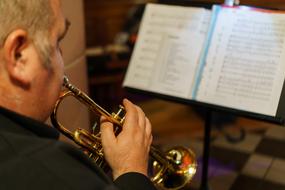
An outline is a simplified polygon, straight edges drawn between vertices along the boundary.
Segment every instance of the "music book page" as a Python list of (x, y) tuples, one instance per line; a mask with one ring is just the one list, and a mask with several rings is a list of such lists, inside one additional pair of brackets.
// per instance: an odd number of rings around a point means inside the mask
[(139, 33), (139, 37), (134, 50), (127, 73), (126, 77), (124, 81), (124, 86), (129, 86), (141, 89), (179, 97), (188, 98), (190, 94), (197, 66), (207, 31), (211, 13), (210, 11), (203, 8), (190, 8), (174, 6), (148, 4), (145, 11)]
[(197, 96), (197, 100), (205, 102), (248, 111), (261, 113), (267, 115), (274, 116), (278, 107), (279, 100), (284, 81), (285, 67), (285, 46), (284, 42), (285, 38), (285, 14), (274, 14), (274, 12), (264, 12), (260, 10), (253, 10), (238, 8), (219, 7), (216, 11), (217, 16), (215, 26), (213, 30), (212, 39), (209, 45), (209, 49), (203, 71), (202, 77)]

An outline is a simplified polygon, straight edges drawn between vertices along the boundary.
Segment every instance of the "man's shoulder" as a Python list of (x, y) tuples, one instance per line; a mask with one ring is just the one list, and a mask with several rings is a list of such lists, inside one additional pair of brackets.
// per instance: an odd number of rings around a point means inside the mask
[(15, 135), (6, 133), (7, 134), (0, 134), (0, 175), (1, 179), (8, 179), (4, 184), (8, 184), (11, 185), (11, 179), (20, 178), (20, 180), (17, 180), (20, 184), (33, 183), (40, 185), (40, 183), (52, 182), (55, 184), (49, 184), (53, 190), (53, 185), (68, 187), (73, 186), (82, 186), (83, 182), (77, 179), (84, 179), (84, 183), (89, 185), (98, 187), (112, 184), (112, 182), (107, 180), (105, 176), (100, 174), (100, 169), (96, 166), (82, 153), (73, 146), (53, 139), (47, 139), (36, 137), (27, 138), (26, 136)]

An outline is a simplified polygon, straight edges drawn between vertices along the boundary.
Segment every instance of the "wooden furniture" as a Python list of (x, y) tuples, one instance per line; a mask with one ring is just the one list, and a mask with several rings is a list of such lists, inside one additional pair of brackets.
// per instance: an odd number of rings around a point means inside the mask
[(147, 2), (154, 2), (154, 0), (110, 0), (106, 1), (98, 0), (84, 0), (85, 5), (84, 7), (85, 13), (86, 35), (86, 41), (87, 47), (99, 46), (100, 45), (105, 45), (113, 43), (114, 38), (118, 32), (120, 32), (127, 18), (130, 13), (131, 9), (140, 4), (143, 4)]

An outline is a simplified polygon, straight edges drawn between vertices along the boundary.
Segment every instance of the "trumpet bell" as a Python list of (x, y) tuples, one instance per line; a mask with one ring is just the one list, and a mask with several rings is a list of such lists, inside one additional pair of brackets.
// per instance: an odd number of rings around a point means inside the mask
[(163, 189), (173, 190), (174, 189), (179, 189), (183, 187), (191, 181), (196, 172), (197, 166), (195, 155), (190, 149), (181, 146), (177, 146), (170, 149), (165, 153), (165, 158), (168, 162), (169, 163), (165, 164), (158, 163), (160, 162), (156, 160), (152, 162), (152, 177), (153, 175), (152, 180), (158, 186)]

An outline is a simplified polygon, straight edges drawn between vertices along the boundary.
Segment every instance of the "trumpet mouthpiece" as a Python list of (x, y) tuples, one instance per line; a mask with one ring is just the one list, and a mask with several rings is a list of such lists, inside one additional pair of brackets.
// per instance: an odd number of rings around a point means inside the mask
[(67, 76), (64, 76), (63, 79), (63, 84), (64, 86), (68, 84), (69, 84), (69, 80)]

